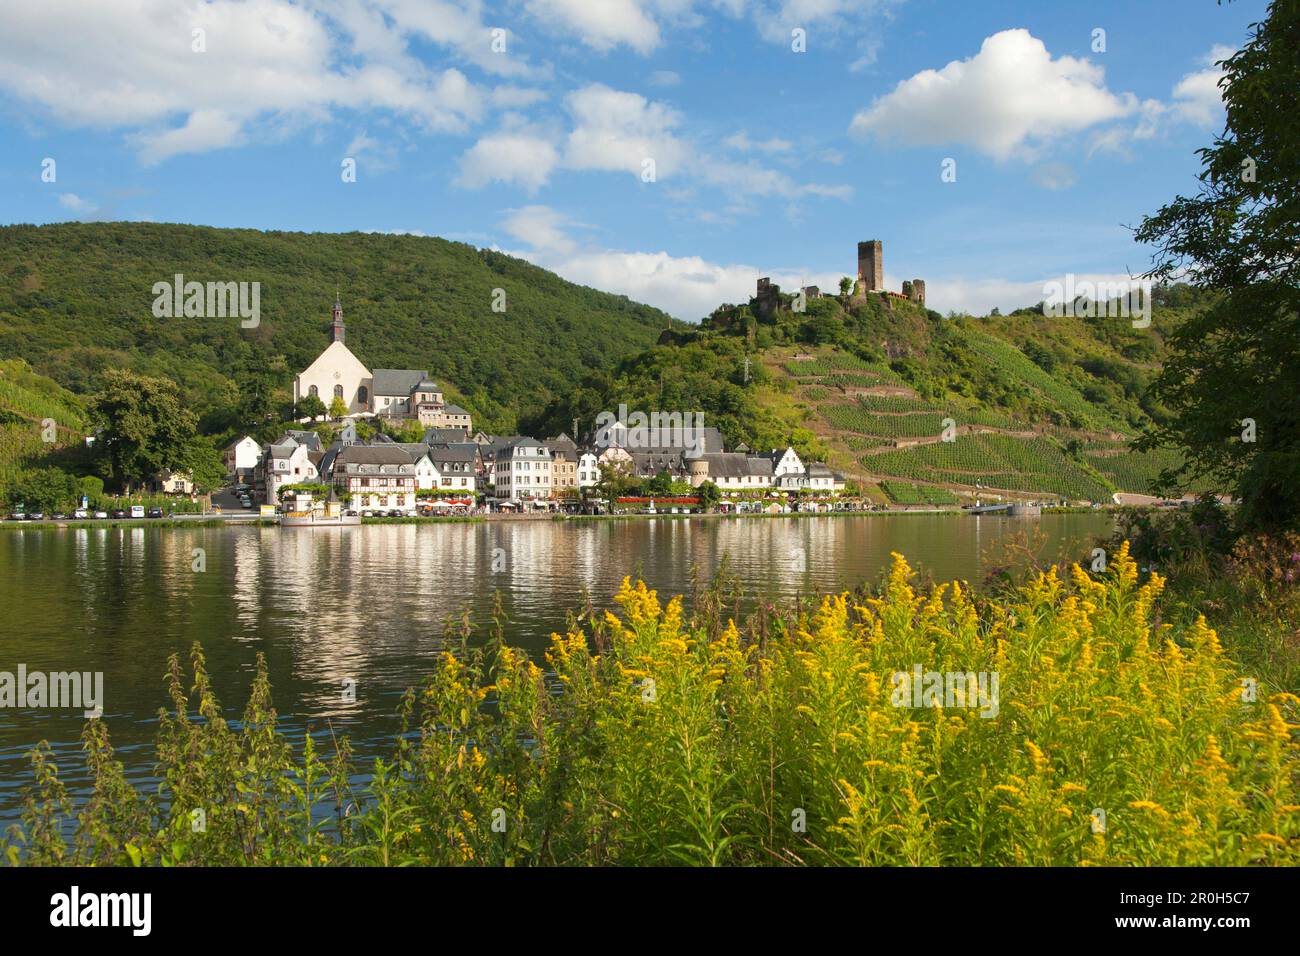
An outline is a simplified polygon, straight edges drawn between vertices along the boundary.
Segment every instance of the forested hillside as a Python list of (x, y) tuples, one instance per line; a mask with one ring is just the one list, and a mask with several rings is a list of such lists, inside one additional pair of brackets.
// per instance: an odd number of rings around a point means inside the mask
[[(670, 321), (667, 314), (621, 297), (578, 286), (516, 258), (436, 238), (359, 233), (305, 234), (144, 223), (69, 223), (53, 225), (0, 227), (0, 357), (18, 357), (78, 395), (93, 391), (98, 372), (113, 366), (174, 379), (212, 432), (236, 425), (241, 376), (270, 376), (280, 399), (288, 401), (291, 378), (329, 343), (329, 311), (338, 288), (345, 311), (348, 345), (368, 367), (425, 368), (486, 428), (513, 432), (519, 413), (535, 412), (577, 380), (653, 343)], [(260, 283), (260, 326), (243, 330), (237, 318), (154, 318), (152, 286), (179, 273), (187, 280)], [(493, 289), (505, 289), (505, 312), (493, 312)]]

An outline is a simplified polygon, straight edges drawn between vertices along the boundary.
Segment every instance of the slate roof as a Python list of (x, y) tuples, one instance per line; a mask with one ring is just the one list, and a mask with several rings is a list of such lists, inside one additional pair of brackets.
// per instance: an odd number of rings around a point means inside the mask
[(395, 396), (408, 397), (415, 388), (427, 378), (427, 372), (423, 370), (395, 369), (377, 369), (372, 371), (372, 394), (378, 396)]

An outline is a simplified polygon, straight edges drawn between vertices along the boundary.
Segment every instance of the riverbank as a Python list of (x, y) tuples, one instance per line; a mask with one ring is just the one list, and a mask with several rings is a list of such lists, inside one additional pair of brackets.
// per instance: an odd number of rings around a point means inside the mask
[[(768, 513), (764, 512), (725, 513), (719, 512), (684, 514), (660, 513), (629, 513), (582, 515), (555, 513), (537, 513), (531, 514), (497, 513), (442, 516), (364, 517), (362, 525), (429, 524), (548, 521), (575, 522), (649, 520), (715, 520), (850, 517), (947, 516), (971, 516), (971, 512), (958, 508), (903, 507), (898, 509)], [(195, 515), (148, 519), (93, 519), (0, 521), (0, 530), (49, 527), (76, 529), (129, 528), (150, 527), (161, 528), (216, 527), (247, 525), (266, 527), (279, 526), (279, 519), (250, 515)], [(1042, 508), (1042, 514), (1103, 514), (1119, 510), (1113, 507), (1095, 508)], [(1004, 513), (972, 515), (985, 518), (1004, 517), (1037, 517), (1033, 515), (1009, 516)]]

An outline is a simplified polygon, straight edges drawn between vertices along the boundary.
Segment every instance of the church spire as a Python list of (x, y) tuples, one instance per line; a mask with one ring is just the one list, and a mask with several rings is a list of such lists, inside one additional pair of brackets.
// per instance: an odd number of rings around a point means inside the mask
[(345, 333), (342, 306), (336, 289), (336, 299), (332, 311), (333, 333), (333, 341), (343, 343), (345, 338)]

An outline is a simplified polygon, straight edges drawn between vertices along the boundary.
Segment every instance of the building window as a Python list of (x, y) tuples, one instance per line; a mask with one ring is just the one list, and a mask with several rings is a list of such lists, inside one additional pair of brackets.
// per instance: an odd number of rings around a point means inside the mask
[(311, 385), (309, 388), (309, 395), (312, 397), (318, 397), (318, 387), (315, 385)]
[(368, 402), (368, 389), (364, 386), (359, 386), (357, 396), (358, 402), (364, 404)]
[(342, 399), (344, 394), (342, 385), (334, 385), (334, 397)]

